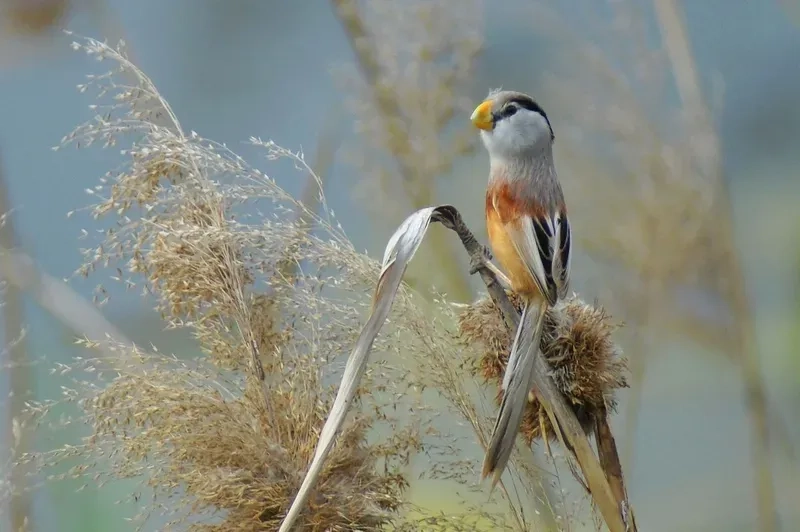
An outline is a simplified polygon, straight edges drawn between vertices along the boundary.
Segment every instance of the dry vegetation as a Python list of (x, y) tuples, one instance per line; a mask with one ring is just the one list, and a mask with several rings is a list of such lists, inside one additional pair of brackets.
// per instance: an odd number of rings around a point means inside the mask
[[(110, 342), (103, 347), (117, 357), (87, 358), (56, 370), (74, 378), (61, 401), (30, 403), (28, 424), (88, 423), (94, 434), (82, 444), (19, 458), (49, 473), (48, 480), (79, 478), (90, 484), (128, 477), (142, 481), (154, 496), (137, 502), (145, 509), (138, 522), (163, 515), (173, 524), (201, 530), (275, 530), (302, 480), (330, 404), (342, 361), (360, 330), (380, 264), (355, 250), (325, 202), (322, 183), (301, 155), (254, 138), (269, 160), (287, 159), (312, 180), (313, 201), (294, 199), (266, 174), (224, 147), (183, 128), (149, 79), (118, 50), (88, 39), (75, 47), (114, 64), (112, 72), (90, 78), (80, 89), (99, 93), (95, 118), (64, 139), (64, 144), (124, 146), (125, 167), (106, 175), (90, 193), (97, 201), (89, 212), (107, 226), (101, 243), (86, 250), (85, 276), (109, 269), (114, 280), (150, 299), (169, 327), (189, 329), (205, 357), (167, 356), (152, 348)], [(603, 301), (636, 318), (632, 380), (611, 335), (616, 327), (604, 311), (575, 299), (551, 314), (544, 351), (561, 389), (589, 430), (594, 408), (613, 408), (616, 388), (640, 385), (652, 336), (641, 331), (654, 322), (662, 335), (669, 326), (726, 348), (746, 367), (752, 394), (759, 395), (758, 372), (751, 359), (751, 322), (738, 271), (712, 130), (699, 122), (698, 101), (684, 102), (671, 121), (650, 112), (662, 108), (664, 73), (672, 71), (666, 50), (630, 45), (630, 38), (643, 38), (642, 17), (629, 2), (615, 2), (617, 59), (636, 71), (624, 73), (592, 45), (573, 50), (565, 65), (581, 65), (552, 80), (552, 108), (563, 117), (572, 116), (580, 128), (560, 128), (563, 173), (587, 178), (565, 182), (582, 247), (605, 264)], [(520, 445), (500, 493), (504, 508), (474, 503), (479, 456), (461, 454), (476, 441), (486, 442), (495, 408), (483, 383), (500, 379), (509, 335), (492, 303), (481, 299), (464, 309), (438, 297), (431, 301), (405, 286), (376, 345), (377, 356), (358, 395), (359, 411), (345, 426), (303, 520), (308, 530), (474, 530), (476, 522), (520, 531), (581, 520), (557, 474), (544, 473), (530, 446)], [(354, 48), (359, 75), (346, 74), (361, 132), (371, 143), (358, 159), (363, 194), (404, 195), (409, 201), (371, 202), (389, 206), (387, 230), (409, 210), (437, 202), (434, 177), (447, 173), (472, 144), (451, 121), (472, 104), (462, 94), (481, 46), (478, 1), (453, 11), (451, 2), (416, 2), (400, 14), (393, 2), (338, 0), (332, 4)], [(734, 309), (735, 336), (685, 314), (669, 296), (676, 282), (715, 288)], [(407, 487), (415, 478), (414, 458), (425, 460), (424, 477), (457, 482), (464, 491), (462, 515), (431, 515), (409, 503)], [(463, 272), (434, 280), (453, 297), (467, 299), (466, 268), (459, 268), (458, 248), (442, 239), (434, 242), (439, 272)], [(571, 150), (589, 137), (610, 142), (626, 172), (606, 171), (592, 150)], [(536, 402), (532, 403), (523, 432), (529, 443), (553, 432)], [(587, 39), (572, 34), (552, 12), (540, 11), (535, 19), (573, 44)], [(463, 421), (469, 433), (446, 434), (436, 422), (443, 414)], [(83, 415), (70, 419), (55, 419), (63, 403), (77, 403)], [(761, 469), (762, 513), (772, 504), (766, 471)], [(368, 30), (388, 17), (398, 23), (378, 39)], [(445, 399), (448, 412), (432, 412), (426, 405), (433, 394)], [(756, 400), (753, 414), (757, 439), (766, 408)], [(700, 143), (685, 131), (702, 131)]]
[[(174, 509), (200, 511), (211, 508), (228, 512), (219, 523), (194, 525), (196, 530), (275, 530), (286, 511), (286, 504), (295, 493), (317, 441), (318, 430), (327, 412), (326, 394), (322, 394), (315, 363), (295, 358), (291, 379), (262, 389), (254, 379), (220, 386), (217, 372), (203, 372), (154, 358), (148, 374), (120, 376), (93, 397), (89, 411), (95, 431), (88, 443), (109, 442), (121, 458), (118, 473), (142, 473), (157, 493), (168, 493), (177, 487), (185, 493), (173, 498)], [(402, 475), (376, 469), (381, 448), (364, 443), (371, 419), (362, 416), (348, 425), (323, 474), (316, 499), (312, 503), (305, 522), (307, 530), (375, 530), (390, 520), (400, 503), (405, 481)], [(277, 371), (272, 377), (285, 376)]]
[[(149, 80), (119, 52), (91, 39), (74, 45), (95, 58), (116, 62), (115, 71), (91, 78), (80, 89), (110, 97), (112, 103), (94, 108), (98, 116), (65, 138), (63, 143), (80, 145), (130, 143), (122, 152), (130, 160), (123, 170), (108, 174), (88, 193), (99, 199), (90, 212), (96, 218), (110, 221), (100, 245), (85, 250), (87, 261), (80, 274), (113, 267), (115, 280), (150, 296), (169, 327), (189, 329), (207, 358), (190, 359), (165, 356), (130, 345), (117, 345), (111, 381), (98, 372), (109, 360), (80, 360), (62, 371), (77, 374), (63, 401), (31, 405), (32, 422), (48, 422), (48, 414), (62, 402), (79, 402), (94, 433), (83, 445), (65, 447), (44, 455), (26, 454), (20, 458), (46, 468), (78, 460), (78, 464), (62, 477), (140, 478), (154, 490), (154, 502), (144, 514), (162, 513), (176, 523), (189, 523), (195, 513), (220, 512), (192, 528), (228, 530), (274, 530), (301, 482), (329, 406), (332, 361), (352, 343), (360, 323), (361, 308), (368, 304), (360, 292), (377, 273), (375, 262), (355, 252), (327, 209), (324, 218), (305, 212), (324, 233), (324, 239), (309, 235), (292, 249), (288, 259), (303, 266), (303, 275), (283, 278), (275, 265), (287, 259), (286, 241), (295, 237), (298, 229), (289, 214), (305, 210), (269, 178), (223, 147), (184, 130)], [(394, 403), (376, 393), (363, 396), (368, 413), (356, 417), (345, 429), (305, 523), (310, 530), (378, 530), (398, 509), (407, 480), (402, 469), (418, 447), (416, 431), (397, 420), (385, 407)], [(371, 383), (391, 395), (405, 395), (404, 376), (379, 368), (372, 373)], [(302, 157), (254, 138), (271, 159), (287, 157), (308, 172)], [(367, 439), (368, 431), (383, 424), (388, 437)], [(332, 287), (324, 298), (320, 293), (325, 285)], [(275, 214), (261, 214), (265, 206)], [(106, 290), (98, 290), (101, 304)], [(133, 86), (117, 80), (135, 80)], [(385, 352), (396, 349), (383, 343)]]
[[(18, 460), (49, 472), (49, 480), (77, 478), (93, 484), (121, 478), (139, 478), (154, 498), (136, 499), (145, 509), (136, 519), (143, 524), (162, 520), (199, 530), (275, 530), (302, 479), (330, 405), (339, 356), (353, 344), (369, 301), (364, 293), (376, 280), (379, 263), (355, 251), (328, 208), (321, 188), (319, 215), (285, 193), (274, 181), (224, 147), (183, 129), (150, 80), (118, 50), (88, 38), (74, 47), (117, 66), (110, 73), (91, 77), (80, 89), (99, 94), (95, 118), (66, 137), (63, 144), (121, 146), (128, 163), (87, 192), (98, 200), (88, 213), (108, 226), (99, 245), (86, 249), (82, 276), (111, 269), (113, 279), (151, 299), (169, 327), (189, 329), (206, 357), (178, 357), (128, 344), (104, 343), (103, 348), (118, 355), (112, 359), (86, 358), (57, 370), (74, 380), (58, 401), (30, 403), (28, 424), (88, 423), (93, 433), (85, 442), (39, 454), (24, 453)], [(474, 394), (481, 383), (462, 370), (493, 351), (463, 344), (482, 327), (496, 326), (496, 316), (480, 301), (470, 310), (473, 333), (459, 335), (456, 308), (439, 299), (433, 312), (404, 288), (375, 351), (407, 357), (412, 352), (419, 371), (409, 373), (377, 360), (358, 395), (360, 410), (345, 426), (302, 521), (306, 530), (377, 530), (389, 523), (397, 529), (473, 529), (477, 519), (500, 527), (529, 528), (520, 497), (504, 493), (511, 512), (486, 510), (466, 501), (461, 515), (427, 515), (423, 509), (409, 515), (399, 509), (414, 509), (405, 496), (411, 459), (423, 452), (433, 459), (425, 476), (453, 480), (474, 491), (478, 456), (471, 460), (454, 451), (466, 441), (434, 429), (437, 413), (426, 410), (423, 389), (444, 397), (482, 442), (487, 435), (492, 414)], [(551, 318), (550, 360), (566, 357), (558, 380), (577, 402), (613, 404), (613, 388), (624, 384), (616, 349), (607, 337), (612, 327), (601, 312), (576, 302)], [(290, 158), (302, 172), (312, 172), (301, 156), (259, 139), (250, 140), (265, 149), (268, 159)], [(64, 403), (78, 403), (83, 416), (54, 420)], [(539, 472), (527, 469), (524, 491), (543, 481)], [(288, 260), (299, 266), (289, 278), (279, 266)], [(578, 356), (592, 364), (586, 371), (575, 365)], [(308, 219), (319, 231), (302, 232)], [(612, 379), (607, 383), (586, 383), (595, 377)], [(559, 502), (545, 501), (555, 516)], [(100, 287), (97, 300), (102, 304), (107, 293)], [(102, 347), (98, 342), (82, 342), (88, 348)], [(56, 471), (73, 464), (65, 474)]]

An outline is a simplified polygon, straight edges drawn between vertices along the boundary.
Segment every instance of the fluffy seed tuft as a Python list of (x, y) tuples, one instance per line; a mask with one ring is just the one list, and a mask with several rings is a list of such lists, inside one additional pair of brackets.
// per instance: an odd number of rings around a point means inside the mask
[[(627, 387), (627, 362), (622, 356), (620, 348), (612, 341), (612, 334), (617, 327), (602, 308), (591, 306), (574, 296), (547, 310), (541, 348), (553, 371), (552, 376), (556, 384), (572, 406), (578, 419), (588, 433), (593, 428), (596, 410), (603, 405), (611, 411), (616, 407), (615, 390)], [(512, 336), (505, 324), (501, 311), (490, 298), (482, 298), (471, 305), (459, 316), (459, 330), (463, 341), (482, 346), (483, 354), (477, 362), (477, 370), (486, 380), (501, 383), (508, 359)], [(552, 441), (556, 436), (547, 414), (535, 398), (531, 395), (532, 400), (526, 412), (520, 432), (529, 446), (533, 440), (542, 438), (542, 431)], [(511, 301), (521, 310), (520, 298), (510, 293)], [(503, 393), (498, 389), (496, 400), (499, 405)]]

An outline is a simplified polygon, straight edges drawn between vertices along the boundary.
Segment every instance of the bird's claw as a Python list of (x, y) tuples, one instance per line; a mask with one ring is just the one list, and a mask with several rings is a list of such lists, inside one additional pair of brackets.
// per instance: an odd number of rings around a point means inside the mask
[(470, 258), (470, 267), (469, 274), (472, 275), (478, 272), (482, 268), (490, 261), (492, 260), (492, 255), (488, 247), (482, 245), (481, 248), (478, 252), (473, 254)]

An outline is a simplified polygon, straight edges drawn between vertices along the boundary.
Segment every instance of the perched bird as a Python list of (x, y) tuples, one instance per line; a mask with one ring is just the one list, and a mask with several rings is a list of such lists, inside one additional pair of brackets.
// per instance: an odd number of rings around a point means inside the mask
[(571, 233), (564, 197), (554, 164), (552, 146), (555, 138), (549, 119), (541, 107), (528, 95), (512, 91), (493, 91), (475, 110), (471, 117), (489, 154), (490, 170), (485, 202), (486, 223), (491, 250), (505, 272), (512, 289), (523, 298), (524, 306), (502, 383), (503, 396), (483, 465), (482, 478), (493, 475), (492, 488), (498, 482), (510, 458), (533, 383), (535, 357), (538, 352), (546, 309), (566, 295), (569, 282), (571, 258)]

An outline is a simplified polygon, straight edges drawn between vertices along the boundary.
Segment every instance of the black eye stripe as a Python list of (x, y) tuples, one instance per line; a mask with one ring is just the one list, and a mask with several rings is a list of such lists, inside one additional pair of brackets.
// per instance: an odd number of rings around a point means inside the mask
[(525, 98), (513, 98), (515, 99), (509, 100), (508, 104), (515, 104), (521, 107), (531, 111), (536, 112), (547, 118), (547, 117), (544, 111), (535, 101)]
[(551, 141), (555, 138), (549, 119), (543, 109), (533, 100), (529, 98), (517, 97), (509, 100), (503, 110), (503, 117), (516, 113), (516, 110), (506, 116), (506, 109), (512, 105), (510, 104), (515, 104), (520, 107), (539, 114), (544, 118), (547, 123), (551, 133)]
[(504, 106), (500, 113), (500, 117), (504, 118), (512, 116), (520, 109), (513, 101)]

